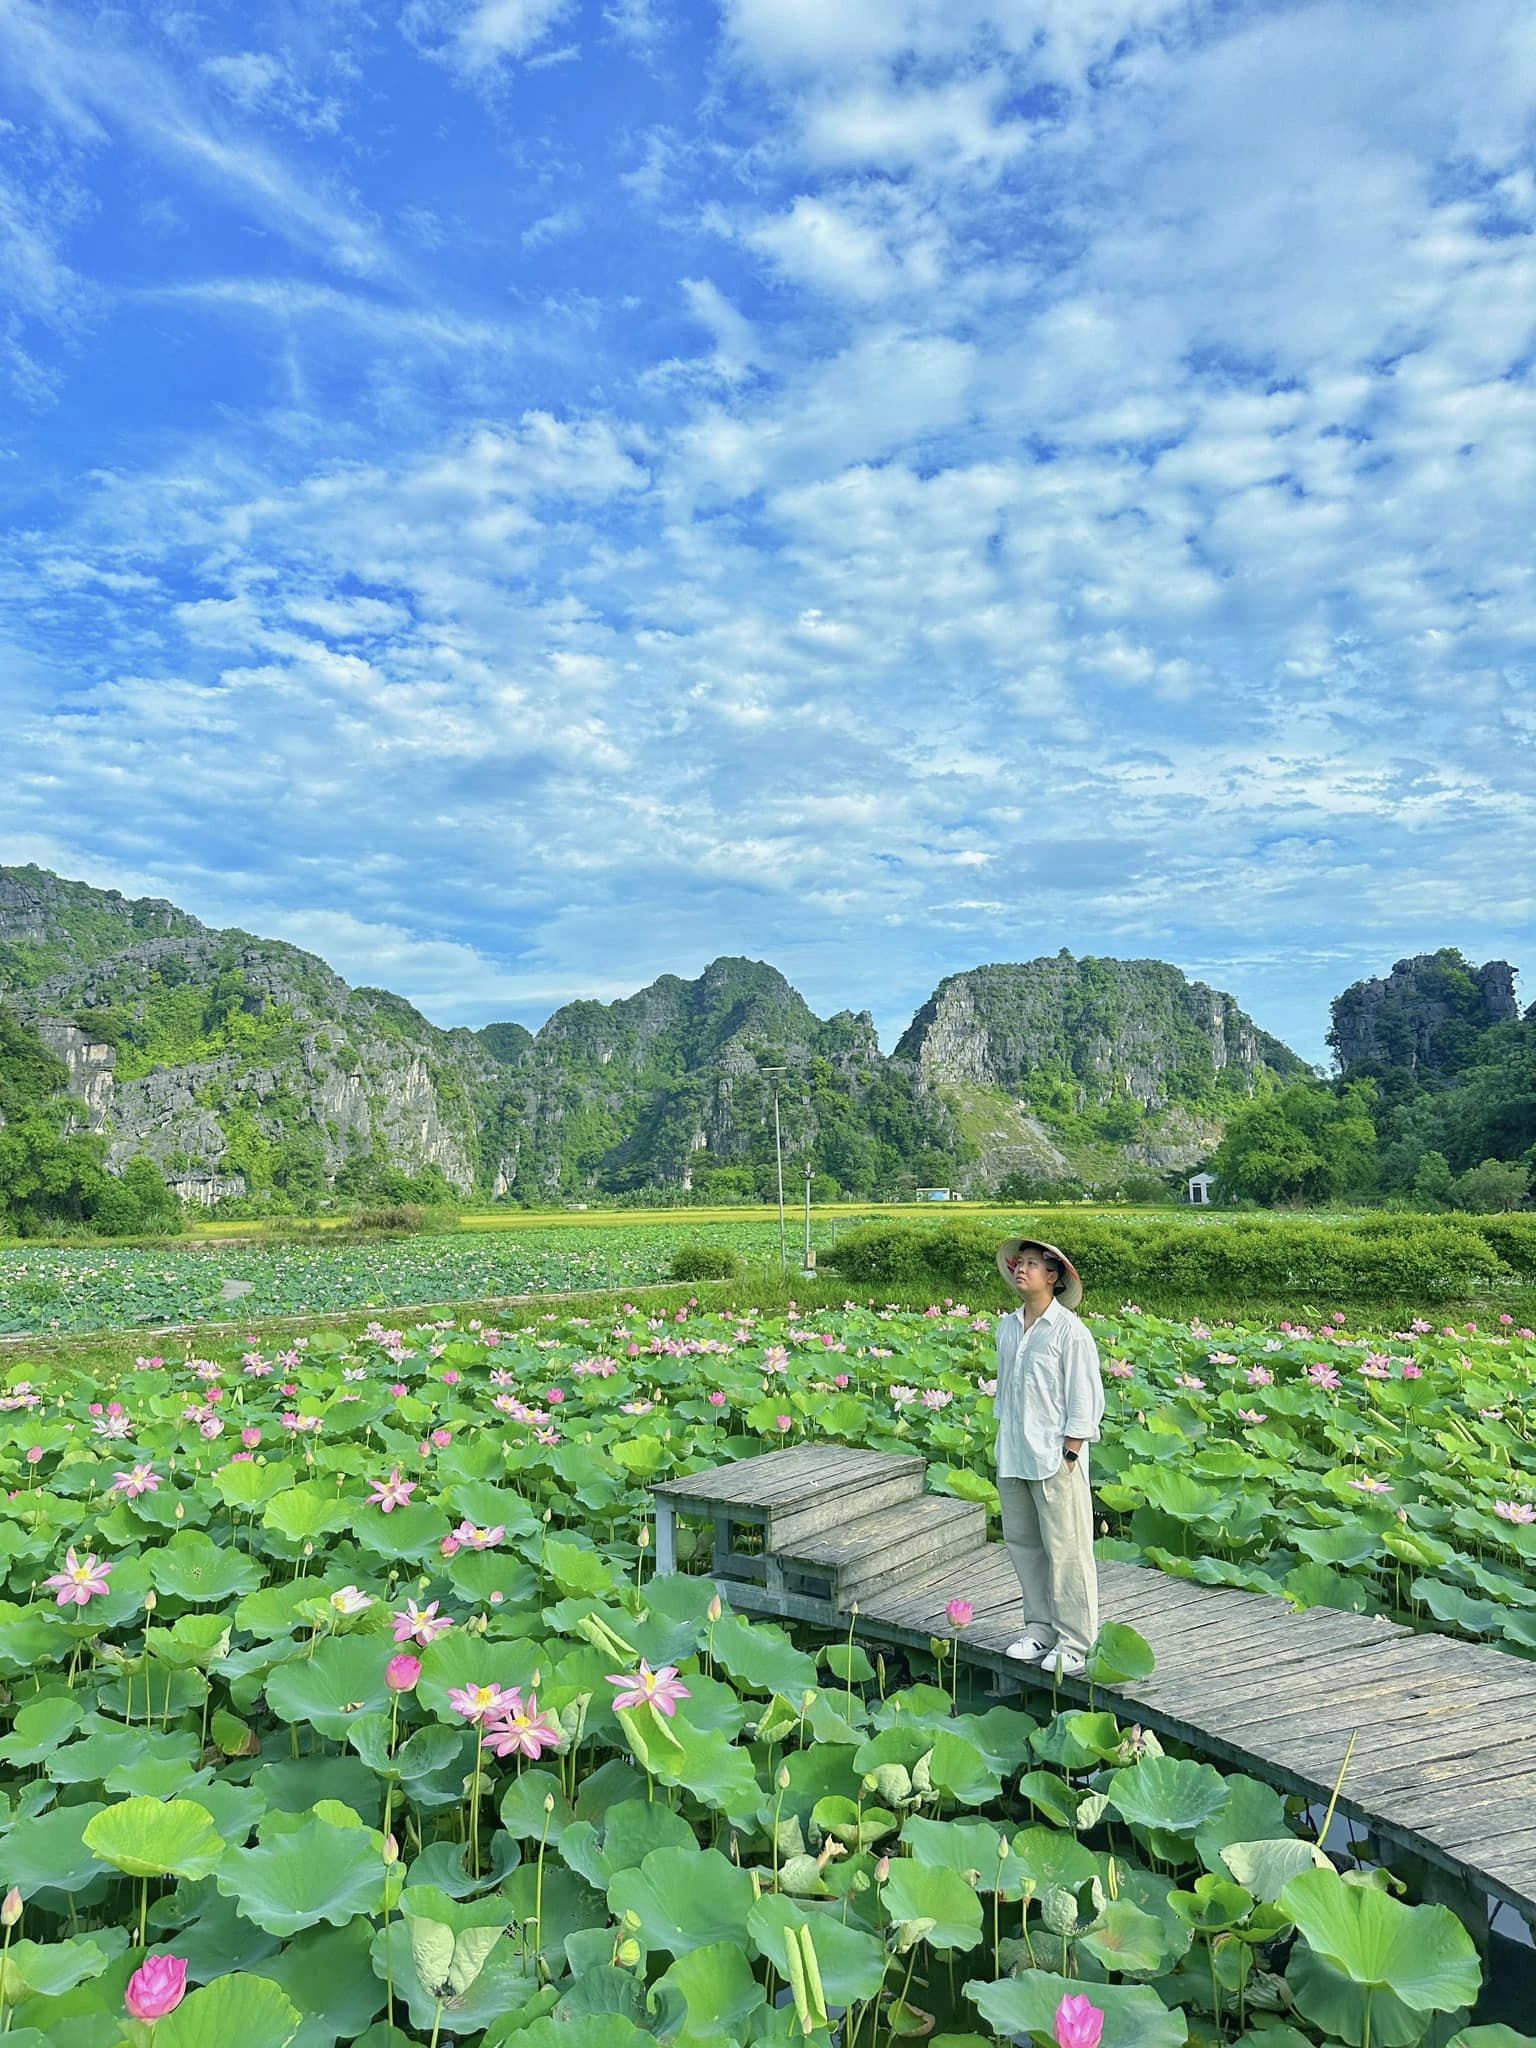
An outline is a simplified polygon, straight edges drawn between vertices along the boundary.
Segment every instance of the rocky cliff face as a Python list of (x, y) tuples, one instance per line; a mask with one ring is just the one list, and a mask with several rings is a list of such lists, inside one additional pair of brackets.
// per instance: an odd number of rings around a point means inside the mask
[(1218, 1141), (1227, 1107), (1273, 1081), (1307, 1072), (1303, 1062), (1253, 1024), (1232, 999), (1162, 962), (1075, 958), (1066, 951), (1026, 963), (988, 966), (947, 978), (917, 1014), (895, 1051), (913, 1062), (927, 1087), (953, 1104), (979, 1155), (965, 1177), (973, 1187), (1015, 1170), (1049, 1178), (1076, 1170), (1096, 1177), (1120, 1164), (1154, 1171), (1193, 1164)]
[(868, 1011), (818, 1018), (777, 969), (742, 957), (716, 959), (693, 981), (669, 974), (618, 1003), (572, 1002), (532, 1034), (512, 1023), (444, 1033), (387, 990), (350, 987), (313, 955), (239, 931), (213, 931), (162, 900), (133, 901), (33, 869), (0, 869), (0, 996), (65, 1061), (81, 1124), (106, 1134), (113, 1166), (146, 1152), (199, 1201), (243, 1174), (257, 1187), (297, 1148), (317, 1157), (326, 1176), (373, 1157), (413, 1173), (434, 1166), (456, 1187), (527, 1199), (697, 1183), (720, 1171), (760, 1177), (772, 1159), (775, 1092), (786, 1155), (863, 1194), (907, 1180), (954, 1180), (983, 1193), (1011, 1166), (1046, 1176), (1183, 1164), (1215, 1143), (1225, 1106), (1303, 1065), (1223, 996), (1162, 963), (1053, 958), (950, 976), (923, 1007), (891, 1057), (882, 1056)]
[(1333, 1002), (1329, 1041), (1345, 1076), (1403, 1068), (1419, 1078), (1447, 1077), (1460, 1071), (1484, 1031), (1519, 1018), (1512, 965), (1494, 960), (1476, 968), (1454, 948), (1398, 960), (1388, 976), (1358, 981)]

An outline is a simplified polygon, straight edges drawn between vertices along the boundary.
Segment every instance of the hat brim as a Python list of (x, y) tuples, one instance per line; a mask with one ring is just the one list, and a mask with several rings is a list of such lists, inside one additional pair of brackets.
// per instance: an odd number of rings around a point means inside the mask
[(999, 1270), (1009, 1285), (1013, 1285), (1013, 1264), (1022, 1249), (1028, 1247), (1044, 1252), (1059, 1262), (1063, 1269), (1064, 1283), (1055, 1298), (1067, 1309), (1077, 1309), (1083, 1298), (1083, 1287), (1080, 1276), (1068, 1257), (1060, 1248), (1045, 1241), (1029, 1237), (1008, 1238), (998, 1249), (996, 1259)]

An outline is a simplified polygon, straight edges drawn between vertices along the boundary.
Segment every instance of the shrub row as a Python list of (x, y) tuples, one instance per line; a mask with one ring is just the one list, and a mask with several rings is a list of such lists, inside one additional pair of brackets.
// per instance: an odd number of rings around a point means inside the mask
[[(1462, 1298), (1493, 1281), (1536, 1273), (1536, 1227), (1536, 1218), (1477, 1219), (1401, 1216), (1346, 1223), (1247, 1217), (1197, 1224), (1124, 1221), (1099, 1217), (1066, 1220), (1057, 1215), (1042, 1223), (1018, 1225), (1064, 1245), (1097, 1306), (1136, 1296), (1139, 1290), (1260, 1298), (1297, 1294), (1314, 1303), (1325, 1297), (1416, 1299), (1428, 1303)], [(825, 1257), (845, 1280), (869, 1284), (927, 1282), (983, 1299), (1002, 1290), (994, 1258), (1001, 1232), (969, 1221), (935, 1228), (876, 1222), (848, 1232)]]

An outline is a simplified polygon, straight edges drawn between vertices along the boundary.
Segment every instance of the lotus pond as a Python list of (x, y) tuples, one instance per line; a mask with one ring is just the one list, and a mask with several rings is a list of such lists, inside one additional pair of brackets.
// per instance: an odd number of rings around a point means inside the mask
[[(957, 2048), (1018, 2036), (1063, 2048), (1411, 2046), (1472, 2016), (1480, 1990), (1477, 1951), (1446, 1907), (1410, 1904), (1384, 1873), (1323, 1854), (1273, 1787), (1173, 1752), (1108, 1712), (1019, 1708), (972, 1695), (941, 1643), (931, 1665), (872, 1664), (862, 1645), (736, 1615), (706, 1580), (650, 1575), (646, 1488), (657, 1478), (815, 1435), (926, 1454), (939, 1486), (988, 1499), (993, 1321), (952, 1303), (919, 1313), (852, 1304), (812, 1318), (619, 1312), (610, 1324), (548, 1314), (516, 1329), (440, 1323), (130, 1359), (114, 1380), (12, 1363), (6, 1373), (0, 1507), (0, 2009), (17, 2048), (321, 2048), (443, 2042), (565, 2048), (924, 2039)], [(1527, 1656), (1536, 1648), (1535, 1495), (1527, 1463), (1536, 1343), (1528, 1333), (1413, 1328), (1386, 1342), (1344, 1331), (1208, 1329), (1130, 1314), (1095, 1320), (1111, 1401), (1094, 1469), (1107, 1554), (1462, 1630)], [(1101, 1639), (1099, 1676), (1132, 1675), (1145, 1646), (1110, 1623)], [(1536, 2048), (1498, 2027), (1467, 2031), (1463, 2048)]]
[[(0, 1248), (0, 1333), (61, 1333), (262, 1316), (291, 1316), (547, 1292), (571, 1292), (641, 1285), (664, 1280), (680, 1243), (718, 1245), (751, 1260), (778, 1263), (778, 1223), (736, 1220), (714, 1223), (686, 1222), (591, 1227), (569, 1222), (538, 1228), (449, 1232), (431, 1236), (305, 1243), (186, 1241), (143, 1247), (113, 1246), (68, 1249), (34, 1245)], [(848, 1219), (817, 1223), (814, 1244), (829, 1245)]]

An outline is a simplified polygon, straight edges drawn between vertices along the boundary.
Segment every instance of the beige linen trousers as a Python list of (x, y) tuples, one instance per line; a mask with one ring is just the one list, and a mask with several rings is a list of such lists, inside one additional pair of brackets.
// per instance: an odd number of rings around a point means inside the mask
[(1044, 1480), (998, 1477), (1003, 1539), (1021, 1586), (1025, 1620), (1021, 1635), (1035, 1635), (1045, 1646), (1071, 1648), (1086, 1657), (1098, 1632), (1097, 1574), (1093, 1550), (1093, 1517), (1091, 1491), (1084, 1453), (1076, 1466), (1063, 1460), (1056, 1472)]

